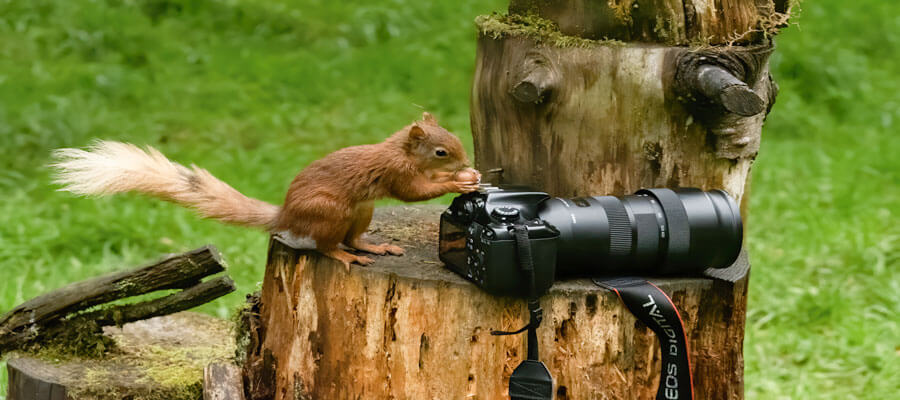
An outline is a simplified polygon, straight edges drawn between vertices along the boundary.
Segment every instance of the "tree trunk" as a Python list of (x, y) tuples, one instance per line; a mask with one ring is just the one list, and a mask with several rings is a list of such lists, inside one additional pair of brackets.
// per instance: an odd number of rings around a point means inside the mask
[[(524, 300), (492, 297), (443, 267), (437, 260), (437, 219), (443, 207), (419, 206), (377, 209), (372, 233), (376, 240), (397, 242), (408, 250), (404, 257), (379, 257), (373, 266), (344, 269), (343, 265), (314, 252), (292, 249), (276, 239), (271, 240), (256, 329), (251, 337), (245, 364), (251, 399), (326, 399), (335, 398), (397, 399), (496, 399), (505, 397), (510, 373), (526, 354), (523, 336), (491, 336), (491, 330), (513, 330), (528, 322)], [(658, 339), (622, 306), (616, 295), (586, 279), (558, 282), (541, 301), (546, 314), (539, 330), (541, 356), (556, 379), (556, 399), (649, 399), (655, 396), (660, 369)], [(708, 279), (662, 278), (653, 281), (670, 295), (682, 314), (690, 344), (697, 399), (740, 398), (742, 390), (741, 340), (743, 335), (746, 278), (735, 285)]]
[[(552, 1), (511, 0), (509, 16), (479, 17), (479, 36), (471, 108), (476, 165), (491, 183), (526, 184), (557, 196), (622, 195), (647, 187), (694, 187), (726, 190), (740, 203), (745, 222), (750, 167), (757, 154), (763, 121), (774, 100), (778, 90), (768, 72), (768, 58), (773, 48), (770, 38), (787, 22), (788, 2), (777, 0), (735, 0), (727, 4), (702, 0), (600, 0)], [(747, 276), (733, 283), (714, 281), (715, 291), (703, 292), (709, 280), (684, 279), (685, 294), (701, 293), (703, 301), (716, 304), (716, 308), (691, 308), (689, 295), (675, 302), (683, 314), (693, 315), (694, 330), (689, 329), (697, 398), (743, 398), (743, 371), (742, 348)], [(582, 360), (580, 350), (560, 357), (580, 372), (597, 367), (581, 377), (581, 384), (591, 388), (576, 395), (568, 385), (570, 398), (653, 398), (656, 384), (619, 373), (619, 366)], [(601, 339), (627, 362), (651, 363), (655, 348), (647, 354), (629, 353), (627, 342), (639, 336), (633, 332), (623, 333), (624, 341)], [(604, 315), (628, 315), (620, 306), (610, 303)], [(728, 320), (728, 329), (719, 333), (705, 327)], [(715, 354), (720, 364), (697, 360)], [(575, 310), (573, 321), (590, 323)]]
[(486, 30), (480, 35), (472, 97), (472, 125), (477, 169), (489, 172), (484, 179), (496, 183), (527, 184), (558, 196), (615, 195), (628, 194), (645, 187), (671, 187), (686, 186), (725, 189), (740, 202), (758, 146), (766, 106), (775, 99), (765, 60), (772, 49), (767, 45), (740, 48), (693, 50), (677, 47), (596, 42), (573, 47), (559, 47), (538, 38), (507, 33), (500, 30)]

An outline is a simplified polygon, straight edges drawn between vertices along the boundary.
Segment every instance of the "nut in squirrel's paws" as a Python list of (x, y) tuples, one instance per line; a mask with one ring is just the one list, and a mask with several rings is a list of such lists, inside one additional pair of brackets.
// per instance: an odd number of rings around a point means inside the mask
[(480, 183), (481, 179), (481, 174), (476, 170), (472, 168), (466, 168), (455, 173), (453, 177), (454, 181), (463, 182), (473, 182), (476, 184)]
[(454, 173), (453, 180), (456, 185), (456, 191), (460, 193), (469, 193), (477, 190), (481, 179), (481, 174), (476, 170), (471, 168), (467, 168)]

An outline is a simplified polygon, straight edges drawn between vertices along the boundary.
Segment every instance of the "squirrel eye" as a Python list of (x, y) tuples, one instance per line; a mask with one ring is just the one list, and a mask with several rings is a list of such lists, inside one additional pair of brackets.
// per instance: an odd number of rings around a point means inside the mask
[(447, 151), (442, 149), (438, 149), (435, 153), (437, 157), (444, 157), (448, 155)]

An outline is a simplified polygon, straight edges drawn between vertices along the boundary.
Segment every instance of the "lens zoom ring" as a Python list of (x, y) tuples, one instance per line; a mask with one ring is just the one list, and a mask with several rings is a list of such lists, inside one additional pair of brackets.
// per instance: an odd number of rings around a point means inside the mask
[(627, 256), (631, 254), (632, 250), (632, 233), (631, 224), (624, 206), (619, 199), (611, 198), (604, 198), (603, 205), (608, 217), (610, 229), (610, 256)]

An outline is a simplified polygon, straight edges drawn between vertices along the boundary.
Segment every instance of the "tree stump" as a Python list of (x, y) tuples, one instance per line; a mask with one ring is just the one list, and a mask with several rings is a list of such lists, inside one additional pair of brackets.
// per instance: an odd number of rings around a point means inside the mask
[(190, 311), (125, 324), (122, 328), (106, 327), (104, 332), (115, 342), (116, 350), (101, 359), (54, 359), (50, 355), (36, 356), (15, 353), (9, 360), (7, 365), (9, 380), (7, 400), (64, 400), (68, 399), (117, 400), (125, 399), (140, 400), (196, 400), (202, 397), (204, 368), (210, 363), (229, 362), (233, 358), (235, 347), (230, 322)]
[[(267, 267), (255, 320), (251, 321), (245, 363), (245, 385), (251, 399), (327, 399), (336, 398), (397, 399), (496, 399), (505, 397), (510, 374), (526, 354), (524, 336), (491, 336), (490, 331), (518, 329), (528, 321), (524, 300), (492, 297), (443, 267), (437, 259), (438, 221), (442, 206), (377, 208), (370, 234), (378, 241), (393, 241), (407, 249), (405, 257), (382, 256), (370, 267), (353, 266), (348, 273), (341, 264), (314, 252), (292, 249), (275, 238), (270, 243)], [(556, 399), (650, 399), (655, 396), (660, 370), (659, 346), (656, 336), (626, 310), (615, 294), (586, 279), (559, 281), (541, 301), (546, 314), (539, 331), (541, 357), (556, 378)], [(697, 399), (741, 398), (742, 389), (742, 347), (746, 278), (735, 284), (704, 278), (659, 278), (650, 280), (669, 294), (681, 312), (690, 346)], [(736, 262), (747, 263), (745, 255)]]

